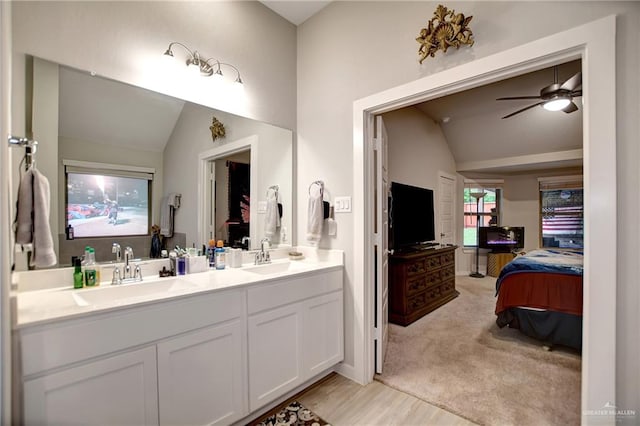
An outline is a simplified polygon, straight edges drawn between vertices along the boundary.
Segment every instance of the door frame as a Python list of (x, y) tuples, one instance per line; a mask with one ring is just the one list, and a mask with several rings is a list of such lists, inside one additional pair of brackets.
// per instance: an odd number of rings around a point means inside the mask
[(484, 85), (571, 60), (581, 59), (583, 76), (583, 162), (585, 185), (585, 237), (584, 260), (582, 400), (583, 422), (587, 421), (584, 410), (602, 408), (606, 402), (615, 402), (616, 362), (616, 249), (617, 245), (616, 162), (616, 66), (615, 57), (616, 15), (607, 17), (424, 77), (355, 101), (353, 107), (353, 211), (354, 215), (353, 282), (354, 312), (363, 314), (354, 318), (354, 366), (342, 370), (361, 383), (371, 383), (374, 374), (373, 347), (373, 289), (364, 283), (372, 283), (372, 236), (369, 231), (374, 215), (363, 207), (371, 205), (371, 157), (368, 145), (372, 134), (373, 116), (460, 91)]
[(207, 227), (207, 209), (205, 203), (207, 199), (207, 187), (208, 163), (213, 160), (224, 157), (250, 149), (250, 160), (251, 164), (250, 171), (250, 198), (252, 205), (250, 205), (250, 250), (257, 240), (257, 224), (258, 216), (257, 207), (258, 193), (257, 189), (258, 171), (258, 135), (252, 135), (241, 139), (230, 142), (218, 143), (218, 146), (198, 154), (197, 213), (197, 247), (204, 245), (208, 246), (208, 240), (204, 237)]

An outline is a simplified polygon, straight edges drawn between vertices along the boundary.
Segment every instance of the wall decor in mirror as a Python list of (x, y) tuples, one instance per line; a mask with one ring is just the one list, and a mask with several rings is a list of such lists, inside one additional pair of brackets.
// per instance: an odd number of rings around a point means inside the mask
[[(200, 247), (211, 239), (223, 240), (229, 245), (244, 243), (244, 248), (256, 249), (265, 234), (265, 211), (259, 208), (267, 201), (267, 188), (279, 184), (279, 200), (283, 207), (281, 230), (287, 239), (280, 238), (280, 232), (271, 238), (273, 245), (292, 245), (293, 201), (292, 187), (293, 151), (292, 131), (126, 84), (39, 58), (27, 56), (24, 87), (14, 87), (15, 97), (25, 96), (14, 105), (25, 105), (26, 111), (13, 111), (26, 116), (27, 131), (45, 147), (48, 159), (39, 163), (40, 170), (48, 176), (51, 186), (51, 224), (60, 266), (69, 266), (72, 257), (81, 254), (85, 245), (95, 246), (97, 261), (111, 261), (111, 247), (114, 242), (133, 247), (136, 257), (148, 257), (151, 241), (151, 226), (159, 224), (162, 199), (171, 193), (182, 193), (181, 204), (174, 217), (174, 237), (165, 241), (169, 249), (175, 245)], [(251, 163), (248, 183), (252, 197), (242, 198), (247, 204), (240, 218), (225, 217), (215, 206), (225, 205), (223, 210), (238, 213), (226, 200), (230, 193), (227, 160)], [(213, 150), (225, 155), (212, 155), (212, 116), (225, 124), (225, 137), (213, 141)], [(119, 171), (88, 173), (85, 164), (100, 164)], [(65, 229), (70, 223), (74, 228), (75, 240), (66, 240)], [(116, 221), (109, 217), (114, 203), (118, 202)], [(16, 154), (12, 154), (13, 175), (17, 176)], [(145, 173), (147, 177), (131, 176), (132, 170)], [(208, 164), (213, 174), (200, 172)], [(90, 227), (88, 223), (100, 223), (99, 230)], [(247, 151), (240, 160), (236, 154)], [(233, 226), (240, 219), (242, 226)], [(238, 145), (241, 149), (226, 149)]]

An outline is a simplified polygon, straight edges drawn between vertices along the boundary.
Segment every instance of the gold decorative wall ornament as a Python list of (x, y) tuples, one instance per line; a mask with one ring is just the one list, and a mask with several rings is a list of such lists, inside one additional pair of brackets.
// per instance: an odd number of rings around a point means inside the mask
[(212, 135), (212, 139), (215, 143), (215, 141), (218, 137), (223, 138), (225, 137), (226, 133), (226, 131), (223, 123), (218, 120), (214, 115), (212, 118), (212, 125), (210, 126), (210, 130)]
[(448, 48), (453, 46), (457, 49), (462, 45), (474, 45), (473, 34), (468, 25), (473, 16), (465, 17), (463, 13), (458, 14), (444, 6), (438, 5), (433, 18), (428, 21), (427, 28), (421, 29), (420, 36), (415, 39), (420, 44), (419, 53), (421, 63), (429, 56), (434, 57), (436, 52), (440, 50), (446, 53)]

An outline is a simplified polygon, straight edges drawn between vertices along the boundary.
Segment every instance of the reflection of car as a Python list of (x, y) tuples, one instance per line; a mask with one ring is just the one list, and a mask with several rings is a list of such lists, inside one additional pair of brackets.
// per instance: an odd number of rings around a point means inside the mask
[[(88, 218), (100, 215), (101, 214), (101, 210), (92, 205), (80, 204), (69, 204), (67, 207), (67, 216), (70, 218)], [(72, 213), (74, 217), (69, 217)]]
[(67, 214), (67, 219), (82, 219), (85, 217), (76, 211), (68, 211)]

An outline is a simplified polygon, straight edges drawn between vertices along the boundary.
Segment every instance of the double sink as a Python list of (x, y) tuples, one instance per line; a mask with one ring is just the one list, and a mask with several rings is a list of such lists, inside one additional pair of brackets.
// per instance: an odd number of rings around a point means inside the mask
[(116, 285), (111, 285), (105, 281), (100, 287), (72, 290), (66, 289), (62, 291), (70, 292), (72, 298), (76, 305), (80, 307), (104, 305), (109, 304), (127, 304), (139, 300), (150, 300), (190, 293), (205, 288), (213, 281), (228, 281), (235, 282), (245, 277), (244, 281), (254, 281), (273, 276), (298, 272), (310, 269), (311, 265), (295, 261), (283, 260), (267, 264), (246, 266), (241, 268), (218, 271), (212, 271), (175, 277), (160, 278), (156, 277), (146, 277), (140, 282)]

